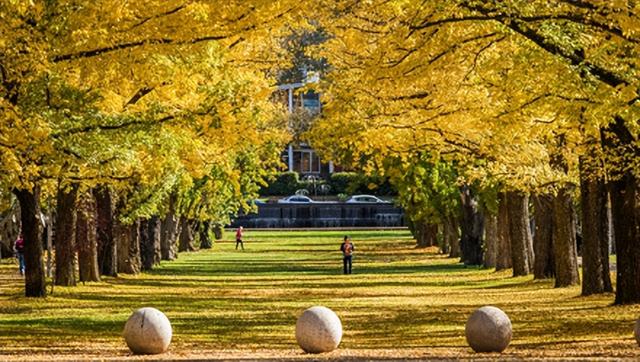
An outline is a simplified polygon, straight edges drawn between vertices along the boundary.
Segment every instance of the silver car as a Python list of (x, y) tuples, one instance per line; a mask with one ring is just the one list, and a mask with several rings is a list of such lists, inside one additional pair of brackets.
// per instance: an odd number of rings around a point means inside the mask
[(354, 195), (345, 201), (348, 203), (391, 203), (389, 202), (381, 199), (375, 196), (371, 195)]
[(293, 195), (284, 198), (277, 201), (279, 203), (313, 203), (314, 201), (308, 197), (303, 195)]

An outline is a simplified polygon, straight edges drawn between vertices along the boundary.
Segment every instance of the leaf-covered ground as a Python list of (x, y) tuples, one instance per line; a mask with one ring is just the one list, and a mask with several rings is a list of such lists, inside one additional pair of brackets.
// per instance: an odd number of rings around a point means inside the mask
[[(171, 320), (174, 336), (168, 353), (150, 358), (169, 359), (344, 359), (507, 358), (541, 357), (563, 359), (571, 357), (588, 360), (596, 358), (640, 359), (640, 349), (633, 337), (633, 324), (640, 315), (640, 306), (612, 306), (613, 295), (580, 297), (579, 288), (552, 289), (552, 281), (533, 281), (530, 277), (512, 278), (509, 273), (465, 267), (431, 250), (417, 250), (409, 234), (403, 231), (351, 232), (357, 249), (354, 259), (354, 275), (341, 275), (341, 257), (338, 250), (343, 232), (248, 232), (245, 252), (236, 252), (231, 241), (217, 243), (212, 250), (181, 254), (178, 260), (164, 263), (152, 272), (134, 276), (125, 275), (71, 288), (55, 287), (52, 295), (43, 300), (24, 298), (15, 260), (3, 260), (0, 267), (0, 360), (44, 359), (149, 358), (130, 355), (121, 335), (125, 321), (133, 310), (145, 306), (153, 306), (163, 311)], [(324, 305), (334, 310), (343, 321), (344, 335), (340, 348), (332, 353), (316, 356), (305, 355), (296, 345), (294, 332), (297, 315), (312, 305)], [(464, 327), (467, 318), (474, 309), (483, 305), (494, 305), (504, 310), (511, 318), (514, 330), (513, 342), (503, 354), (474, 354), (465, 342)]]

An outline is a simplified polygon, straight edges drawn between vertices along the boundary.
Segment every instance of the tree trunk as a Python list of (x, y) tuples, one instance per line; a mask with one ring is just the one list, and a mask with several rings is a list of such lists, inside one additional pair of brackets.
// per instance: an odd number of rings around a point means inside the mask
[(638, 199), (638, 191), (637, 180), (628, 172), (621, 179), (610, 182), (611, 201), (616, 247), (617, 279), (615, 304), (629, 304), (640, 303), (640, 203)]
[(582, 231), (582, 268), (583, 272), (582, 295), (598, 294), (613, 291), (610, 278), (609, 259), (609, 238), (610, 228), (607, 203), (608, 199), (604, 180), (585, 174), (584, 166), (581, 161), (581, 201)]
[(117, 275), (117, 245), (113, 237), (113, 209), (111, 193), (108, 187), (104, 186), (97, 189), (95, 194), (97, 205), (97, 233), (98, 255), (98, 263), (101, 274), (116, 277)]
[(433, 246), (437, 244), (437, 224), (432, 224), (425, 221), (421, 221), (416, 223), (416, 232), (417, 248), (425, 248)]
[(222, 239), (224, 234), (224, 230), (223, 226), (219, 224), (215, 224), (215, 225), (213, 228), (214, 236), (215, 240), (220, 240)]
[(189, 220), (185, 217), (181, 215), (180, 222), (180, 226), (181, 230), (179, 243), (179, 247), (178, 252), (186, 252), (195, 251), (193, 232), (192, 226)]
[[(617, 268), (617, 279), (615, 304), (627, 304), (640, 303), (640, 251), (640, 184), (632, 169), (628, 168), (627, 165), (618, 165), (618, 170), (614, 169), (610, 177), (609, 187), (611, 202), (611, 212), (612, 216)], [(614, 158), (623, 162), (630, 157), (636, 159), (640, 158), (640, 149), (637, 145), (635, 137), (629, 131), (621, 117), (615, 117), (615, 121), (606, 128), (601, 130), (603, 146), (606, 152), (611, 153)]]
[(57, 191), (56, 202), (56, 219), (55, 223), (56, 227), (55, 240), (56, 253), (55, 262), (55, 285), (68, 286), (76, 286), (76, 265), (75, 256), (76, 248), (75, 244), (76, 214), (76, 201), (78, 188), (77, 184), (72, 184), (68, 190), (59, 187)]
[(551, 278), (555, 276), (555, 265), (553, 245), (553, 197), (541, 194), (533, 196), (534, 214), (535, 222), (534, 245), (535, 258), (534, 265), (534, 279), (540, 279)]
[(149, 233), (153, 240), (154, 254), (154, 265), (159, 265), (162, 259), (161, 256), (161, 248), (162, 230), (161, 226), (162, 222), (159, 216), (152, 216), (149, 222), (149, 226), (150, 230)]
[(161, 248), (161, 260), (173, 260), (177, 258), (177, 246), (180, 233), (180, 224), (177, 216), (176, 215), (176, 210), (177, 196), (173, 193), (169, 199), (169, 209), (162, 223)]
[(564, 287), (579, 284), (580, 280), (578, 271), (577, 258), (576, 235), (576, 225), (572, 201), (569, 189), (564, 187), (558, 191), (558, 195), (553, 200), (553, 245), (555, 256), (555, 268), (556, 274), (555, 287)]
[(200, 238), (200, 249), (211, 249), (213, 244), (210, 236), (211, 222), (209, 221), (202, 221), (199, 228)]
[(445, 243), (449, 245), (449, 257), (454, 258), (461, 258), (460, 241), (459, 230), (457, 218), (454, 216), (448, 216), (445, 220), (444, 227), (444, 231)]
[(482, 265), (483, 257), (482, 243), (483, 225), (483, 217), (478, 208), (478, 203), (471, 191), (470, 187), (464, 186), (461, 191), (462, 208), (461, 239), (461, 244), (462, 262), (466, 265)]
[(507, 201), (507, 197), (506, 193), (499, 193), (498, 198), (497, 232), (498, 240), (496, 260), (496, 271), (512, 268), (511, 246), (508, 208)]
[(151, 270), (155, 265), (159, 264), (161, 259), (160, 250), (160, 221), (158, 217), (155, 216), (150, 219), (141, 221), (140, 226), (140, 253), (142, 266), (142, 270)]
[(40, 208), (39, 204), (40, 192), (40, 186), (34, 185), (33, 190), (15, 189), (14, 192), (20, 205), (20, 217), (24, 242), (25, 274), (25, 296), (30, 297), (46, 297), (44, 263), (42, 255), (43, 250), (42, 246), (41, 237)]
[(489, 268), (495, 268), (496, 264), (498, 243), (497, 216), (486, 212), (484, 221), (485, 227), (485, 248), (484, 263), (484, 267)]
[(86, 282), (100, 281), (100, 275), (98, 265), (97, 240), (96, 227), (96, 203), (92, 193), (90, 191), (85, 194), (80, 196), (77, 212), (76, 235), (76, 242), (78, 249), (79, 281)]
[(118, 272), (129, 274), (135, 274), (139, 273), (141, 269), (141, 265), (139, 243), (140, 245), (139, 221), (134, 222), (132, 225), (126, 225), (119, 221), (118, 218), (115, 218), (114, 233), (115, 240), (119, 251), (118, 256)]
[(522, 192), (507, 192), (506, 200), (507, 202), (509, 225), (509, 236), (511, 244), (511, 251), (513, 271), (513, 276), (519, 276), (528, 275), (531, 270), (531, 266), (529, 258), (528, 246), (530, 238), (530, 229), (528, 207), (528, 196)]

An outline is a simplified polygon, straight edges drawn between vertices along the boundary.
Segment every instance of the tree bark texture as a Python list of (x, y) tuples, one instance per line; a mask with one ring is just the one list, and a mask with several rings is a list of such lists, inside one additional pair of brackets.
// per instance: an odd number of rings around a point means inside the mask
[(498, 243), (497, 216), (487, 212), (484, 216), (485, 232), (485, 239), (484, 237), (485, 244), (484, 263), (484, 267), (489, 268), (495, 268), (496, 264)]
[(98, 265), (98, 261), (96, 215), (96, 202), (91, 191), (79, 196), (77, 212), (76, 233), (76, 243), (78, 250), (79, 280), (83, 282), (89, 282), (100, 281), (100, 275)]
[(591, 177), (581, 174), (581, 203), (582, 233), (583, 242), (582, 251), (582, 268), (583, 274), (582, 295), (589, 295), (609, 292), (613, 291), (611, 282), (609, 264), (609, 237), (610, 231), (607, 190), (604, 182), (601, 178)]
[(162, 223), (161, 252), (161, 260), (173, 260), (177, 258), (178, 244), (178, 239), (181, 233), (179, 219), (176, 215), (176, 210), (177, 196), (172, 194), (169, 199), (169, 209)]
[(478, 203), (470, 188), (465, 186), (461, 191), (462, 220), (461, 227), (461, 246), (462, 262), (466, 265), (482, 265), (483, 257), (482, 243), (483, 229), (483, 217), (478, 208)]
[(211, 222), (209, 221), (204, 221), (200, 223), (199, 231), (200, 237), (200, 249), (211, 249), (213, 244), (211, 238), (210, 234), (211, 226)]
[(549, 195), (540, 194), (532, 197), (534, 211), (535, 229), (533, 243), (535, 256), (533, 272), (534, 272), (534, 279), (543, 279), (555, 277), (555, 265), (553, 245), (553, 197)]
[(114, 240), (113, 235), (113, 212), (114, 214), (112, 199), (110, 190), (106, 187), (101, 187), (96, 190), (95, 194), (97, 205), (97, 232), (98, 254), (98, 261), (99, 269), (102, 275), (113, 276), (117, 276), (117, 245)]
[(36, 184), (32, 190), (20, 189), (14, 190), (20, 206), (20, 217), (24, 242), (25, 274), (25, 296), (30, 297), (46, 297), (44, 263), (42, 255), (43, 250), (42, 245), (42, 228), (40, 220), (40, 187)]
[(160, 262), (160, 222), (158, 217), (153, 217), (150, 219), (140, 221), (140, 253), (142, 266), (142, 270), (150, 270)]
[(570, 191), (567, 187), (562, 187), (553, 200), (553, 245), (555, 256), (555, 268), (556, 274), (555, 287), (564, 287), (579, 284), (580, 280), (578, 271), (576, 237), (576, 224), (574, 211)]
[(185, 217), (181, 215), (180, 222), (180, 229), (181, 229), (178, 252), (186, 252), (195, 251), (193, 231), (192, 223)]
[(511, 244), (510, 237), (509, 214), (507, 202), (507, 197), (506, 193), (500, 193), (498, 197), (497, 233), (498, 241), (496, 259), (496, 271), (508, 269), (512, 267)]
[(528, 246), (530, 237), (530, 230), (528, 206), (528, 197), (525, 193), (511, 191), (507, 193), (506, 197), (507, 201), (509, 225), (509, 236), (511, 244), (511, 251), (513, 272), (513, 276), (522, 276), (531, 273), (531, 262), (529, 258)]
[(461, 258), (460, 239), (458, 221), (455, 216), (449, 216), (445, 219), (444, 226), (444, 234), (445, 244), (449, 245), (449, 257), (454, 258)]
[(139, 247), (140, 243), (139, 221), (134, 222), (132, 225), (125, 225), (116, 218), (114, 228), (114, 236), (119, 251), (118, 256), (118, 272), (128, 274), (138, 274), (141, 269), (141, 264), (140, 251)]
[(68, 189), (58, 188), (56, 198), (56, 213), (55, 228), (56, 226), (55, 241), (56, 254), (55, 261), (55, 285), (66, 286), (76, 286), (76, 261), (75, 257), (76, 253), (75, 237), (76, 227), (76, 202), (78, 186), (74, 184)]

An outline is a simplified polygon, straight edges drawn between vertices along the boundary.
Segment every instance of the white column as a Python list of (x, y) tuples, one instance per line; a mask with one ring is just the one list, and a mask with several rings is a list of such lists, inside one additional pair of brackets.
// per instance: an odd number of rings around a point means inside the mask
[(334, 173), (334, 166), (333, 161), (329, 161), (329, 173), (332, 174)]
[(294, 166), (293, 153), (293, 148), (292, 144), (289, 144), (288, 149), (288, 167), (289, 171), (295, 171), (293, 170)]
[(289, 88), (288, 91), (288, 109), (291, 114), (293, 111), (293, 88)]

